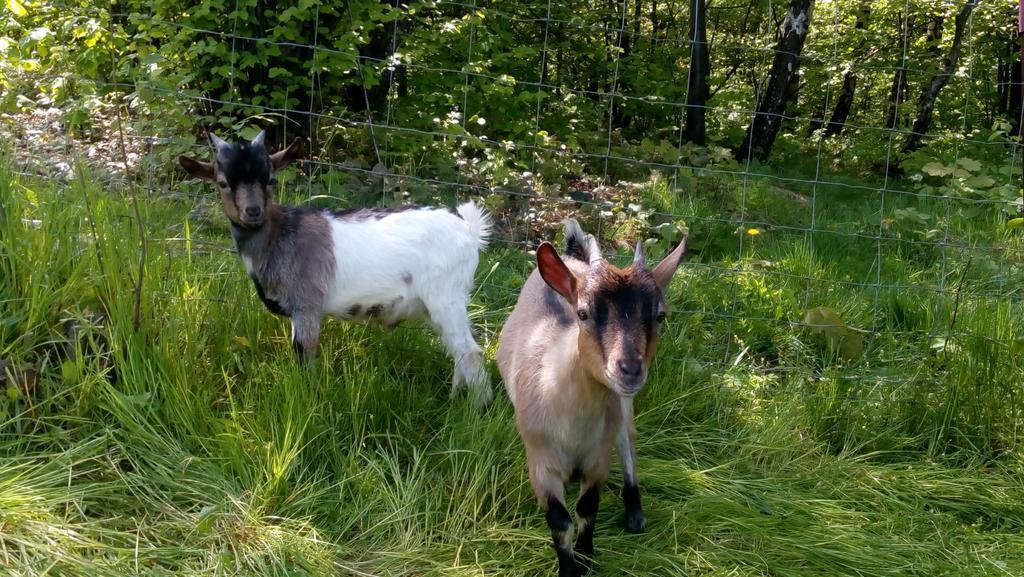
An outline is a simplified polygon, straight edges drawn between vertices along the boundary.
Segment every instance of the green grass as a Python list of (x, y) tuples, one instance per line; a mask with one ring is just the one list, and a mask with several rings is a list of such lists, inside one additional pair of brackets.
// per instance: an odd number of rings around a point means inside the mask
[[(434, 335), (417, 323), (392, 331), (328, 321), (316, 371), (305, 371), (292, 362), (287, 325), (262, 309), (229, 246), (225, 223), (208, 198), (146, 198), (141, 203), (149, 239), (141, 328), (132, 330), (132, 290), (139, 251), (132, 213), (120, 190), (103, 188), (87, 175), (69, 184), (20, 179), (0, 162), (0, 351), (8, 369), (0, 409), (0, 565), (11, 575), (553, 575), (554, 560), (543, 518), (530, 491), (510, 405), (500, 390), (494, 405), (479, 415), (466, 398), (447, 400), (451, 366)], [(641, 536), (624, 533), (614, 480), (603, 496), (596, 541), (598, 575), (922, 575), (1019, 575), (1024, 573), (1024, 481), (1021, 446), (1021, 305), (1011, 297), (1019, 279), (1019, 241), (996, 227), (992, 218), (955, 220), (956, 235), (1004, 247), (1000, 254), (963, 254), (893, 241), (883, 243), (881, 280), (910, 288), (874, 287), (877, 242), (767, 227), (740, 247), (736, 227), (713, 220), (691, 221), (694, 255), (672, 284), (672, 314), (649, 385), (638, 401), (639, 468), (650, 530)], [(485, 253), (471, 315), (491, 355), (500, 327), (531, 264), (520, 249), (496, 247)], [(851, 326), (868, 332), (862, 356), (838, 359), (799, 323), (805, 307), (831, 307)], [(710, 217), (724, 214), (740, 185), (719, 178), (720, 195), (669, 195), (660, 181), (638, 189), (641, 199), (662, 211)], [(871, 229), (872, 202), (822, 189), (816, 230)], [(808, 213), (766, 188), (754, 187), (746, 197), (760, 222), (798, 225)], [(960, 298), (932, 290), (939, 280), (955, 287), (963, 279)]]

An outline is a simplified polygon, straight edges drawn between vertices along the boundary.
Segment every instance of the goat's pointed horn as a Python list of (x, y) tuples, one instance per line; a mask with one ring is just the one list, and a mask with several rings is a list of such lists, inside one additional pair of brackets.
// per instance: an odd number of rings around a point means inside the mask
[(592, 266), (600, 262), (603, 258), (597, 238), (590, 234), (586, 234), (586, 240), (588, 244), (588, 248), (589, 264)]
[(645, 261), (642, 241), (637, 241), (634, 255), (633, 264), (640, 266), (644, 265)]
[(210, 142), (218, 152), (223, 149), (230, 146), (228, 143), (219, 137), (212, 131), (208, 131), (208, 138)]
[(265, 130), (261, 130), (257, 135), (250, 143), (254, 146), (263, 146), (265, 139)]

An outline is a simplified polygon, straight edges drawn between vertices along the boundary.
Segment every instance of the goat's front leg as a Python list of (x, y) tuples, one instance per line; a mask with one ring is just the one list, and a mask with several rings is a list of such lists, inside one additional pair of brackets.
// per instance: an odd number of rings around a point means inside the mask
[(617, 449), (622, 464), (624, 485), (621, 494), (625, 510), (625, 523), (627, 531), (634, 533), (642, 533), (646, 527), (646, 521), (641, 502), (636, 470), (635, 436), (633, 402), (632, 398), (621, 398), (622, 422), (617, 439)]
[(572, 519), (562, 499), (554, 495), (549, 495), (547, 503), (546, 518), (552, 537), (552, 541), (558, 562), (558, 577), (574, 577), (578, 574), (576, 570), (576, 564), (572, 546), (573, 530)]
[(552, 457), (547, 451), (527, 446), (527, 458), (531, 486), (539, 504), (545, 512), (545, 516), (552, 538), (552, 542), (558, 562), (558, 577), (575, 577), (577, 573), (573, 551), (573, 527), (572, 518), (565, 505), (564, 496), (564, 484), (561, 476), (549, 467)]
[(575, 558), (578, 575), (586, 575), (589, 571), (594, 553), (593, 539), (597, 514), (600, 500), (601, 482), (593, 479), (585, 479), (581, 486), (581, 494), (576, 506), (577, 526), (578, 537), (576, 543), (576, 554)]
[(292, 345), (299, 362), (310, 366), (314, 363), (317, 351), (319, 339), (321, 315), (317, 313), (296, 311), (291, 317), (292, 325)]

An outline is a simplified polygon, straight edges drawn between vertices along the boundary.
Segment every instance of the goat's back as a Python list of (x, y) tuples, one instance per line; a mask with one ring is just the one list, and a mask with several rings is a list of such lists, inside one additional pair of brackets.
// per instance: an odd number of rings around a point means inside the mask
[(333, 314), (342, 314), (352, 306), (373, 306), (403, 299), (407, 302), (426, 300), (430, 295), (455, 294), (466, 300), (472, 287), (482, 242), (480, 222), (467, 223), (463, 218), (444, 209), (413, 208), (391, 212), (374, 212), (328, 213), (336, 263), (333, 289), (328, 296), (326, 310)]

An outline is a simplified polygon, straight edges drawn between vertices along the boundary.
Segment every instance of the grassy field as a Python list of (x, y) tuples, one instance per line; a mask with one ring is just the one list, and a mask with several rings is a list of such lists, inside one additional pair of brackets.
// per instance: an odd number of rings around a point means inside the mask
[[(510, 404), (500, 390), (492, 407), (480, 415), (466, 398), (447, 400), (451, 367), (433, 333), (415, 324), (392, 331), (328, 321), (316, 371), (301, 370), (292, 360), (286, 324), (263, 310), (230, 247), (226, 222), (208, 197), (145, 197), (139, 201), (148, 239), (140, 328), (134, 331), (132, 294), (139, 257), (137, 226), (127, 195), (84, 174), (68, 183), (21, 178), (0, 162), (0, 352), (6, 393), (0, 402), (0, 571), (12, 575), (545, 575), (556, 571), (545, 523), (531, 494)], [(848, 576), (1024, 575), (1024, 483), (1021, 436), (1022, 328), (1020, 242), (996, 210), (977, 214), (953, 201), (892, 195), (881, 215), (875, 194), (821, 185), (810, 203), (808, 191), (706, 176), (692, 193), (676, 196), (658, 179), (631, 189), (638, 202), (659, 212), (687, 215), (694, 250), (671, 285), (671, 313), (647, 390), (638, 398), (639, 471), (650, 527), (642, 536), (624, 533), (615, 484), (604, 492), (597, 530), (595, 575)], [(522, 247), (498, 243), (484, 254), (471, 315), (491, 357), (499, 329), (532, 263)], [(803, 324), (810, 309), (839, 317), (850, 328), (816, 331)], [(943, 228), (945, 245), (926, 241), (929, 228)], [(625, 225), (604, 230), (607, 239), (629, 231)]]

